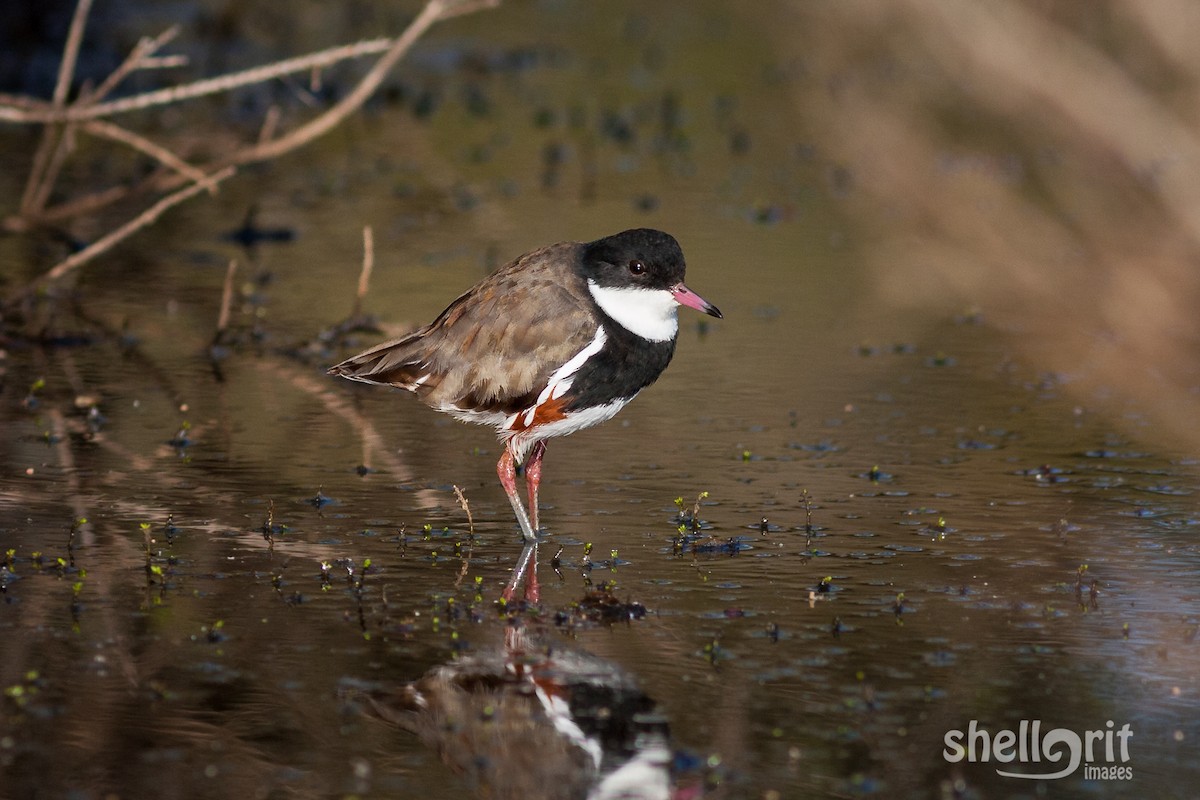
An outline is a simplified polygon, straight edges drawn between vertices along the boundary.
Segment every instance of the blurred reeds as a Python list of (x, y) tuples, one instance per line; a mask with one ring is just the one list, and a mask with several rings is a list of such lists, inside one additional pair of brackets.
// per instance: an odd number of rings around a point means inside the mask
[(782, 6), (783, 19), (769, 29), (773, 48), (814, 69), (789, 84), (792, 116), (802, 122), (824, 157), (847, 168), (852, 188), (845, 200), (874, 292), (890, 307), (931, 310), (954, 302), (977, 307), (1020, 342), (1027, 357), (1085, 400), (1095, 391), (1124, 393), (1149, 410), (1158, 433), (1186, 449), (1200, 444), (1200, 196), (1200, 49), (1195, 46), (1200, 6), (1182, 1), (1078, 3), (909, 1), (886, 5), (852, 2)]

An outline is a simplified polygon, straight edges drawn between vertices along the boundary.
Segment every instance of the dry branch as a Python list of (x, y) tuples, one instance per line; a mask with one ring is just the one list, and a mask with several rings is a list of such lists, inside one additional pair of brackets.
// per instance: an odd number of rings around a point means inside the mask
[(140, 69), (163, 68), (169, 66), (179, 66), (186, 63), (186, 58), (181, 56), (154, 58), (153, 54), (179, 35), (180, 26), (172, 26), (157, 37), (152, 39), (143, 37), (122, 64), (107, 77), (90, 97), (91, 104), (97, 103), (113, 91), (129, 74)]
[[(61, 165), (69, 145), (69, 131), (60, 131), (54, 126), (47, 126), (44, 130), (21, 201), (21, 214), (27, 214), (38, 207), (39, 197), (43, 199), (49, 195), (48, 178), (57, 174), (56, 164)], [(87, 17), (93, 0), (79, 0), (72, 18), (50, 106), (56, 112), (64, 109), (77, 61)]]
[(348, 115), (359, 108), (379, 86), (388, 72), (422, 35), (450, 9), (460, 4), (450, 0), (431, 0), (421, 12), (347, 95), (323, 113), (284, 136), (247, 147), (220, 162), (224, 164), (246, 164), (276, 157), (299, 147), (320, 136), (337, 125)]
[(228, 167), (200, 182), (194, 183), (181, 190), (162, 199), (133, 219), (64, 260), (38, 279), (34, 286), (39, 287), (59, 279), (86, 263), (96, 256), (108, 250), (127, 237), (157, 220), (167, 210), (201, 192), (214, 189), (216, 185), (235, 174), (236, 168)]
[[(123, 62), (94, 90), (83, 89), (72, 104), (67, 100), (91, 0), (78, 0), (52, 101), (0, 95), (0, 121), (45, 125), (17, 214), (4, 220), (5, 229), (22, 232), (40, 224), (67, 219), (137, 194), (170, 192), (133, 219), (60, 263), (19, 294), (20, 298), (73, 271), (133, 233), (154, 222), (164, 211), (228, 178), (236, 166), (275, 158), (302, 146), (332, 129), (357, 110), (376, 91), (390, 70), (432, 25), (443, 19), (498, 5), (499, 0), (430, 0), (399, 37), (363, 41), (238, 72), (106, 102), (104, 98), (134, 71), (180, 65), (182, 57), (157, 55), (158, 51), (178, 34), (177, 27), (138, 42)], [(205, 165), (192, 165), (171, 150), (105, 118), (118, 114), (226, 91), (304, 71), (314, 74), (340, 61), (381, 53), (380, 57), (341, 100), (293, 130), (277, 136), (278, 110), (268, 114), (257, 140)], [(78, 130), (119, 143), (149, 157), (165, 167), (135, 185), (112, 187), (46, 207), (62, 166), (73, 151)]]
[(236, 259), (231, 259), (228, 265), (223, 285), (221, 304), (214, 341), (219, 340), (228, 327), (231, 311), (234, 291), (233, 286), (238, 263)]
[(122, 143), (156, 160), (195, 183), (206, 180), (206, 175), (203, 171), (192, 166), (169, 150), (124, 128), (103, 120), (91, 120), (83, 124), (83, 129), (93, 135)]
[(44, 134), (43, 141), (50, 155), (40, 163), (41, 170), (31, 172), (23, 201), (28, 204), (22, 211), (26, 214), (36, 214), (44, 207), (48, 200), (62, 168), (71, 152), (75, 149), (75, 141), (76, 125), (69, 124), (58, 129), (52, 130), (55, 126), (49, 126)]
[(53, 95), (53, 106), (60, 109), (65, 105), (71, 82), (73, 78), (87, 18), (92, 4), (92, 0), (79, 0), (72, 19), (64, 51), (64, 55), (57, 78), (56, 84)]
[(363, 260), (358, 283), (352, 318), (358, 318), (361, 313), (361, 308), (369, 287), (369, 282), (374, 264), (374, 245), (373, 230), (370, 225), (365, 225), (363, 231), (364, 249)]
[(394, 44), (394, 39), (380, 38), (337, 47), (311, 54), (237, 72), (180, 85), (138, 94), (105, 103), (56, 109), (51, 103), (30, 98), (15, 98), (0, 96), (0, 121), (27, 124), (63, 123), (105, 117), (225, 92), (316, 68), (325, 67), (347, 60), (387, 52)]

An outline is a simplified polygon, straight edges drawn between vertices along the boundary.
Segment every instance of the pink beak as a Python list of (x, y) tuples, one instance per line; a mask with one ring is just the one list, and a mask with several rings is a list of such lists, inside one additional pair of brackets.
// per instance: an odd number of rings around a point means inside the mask
[(676, 302), (683, 305), (717, 318), (723, 318), (719, 309), (688, 288), (682, 282), (671, 287), (670, 291)]

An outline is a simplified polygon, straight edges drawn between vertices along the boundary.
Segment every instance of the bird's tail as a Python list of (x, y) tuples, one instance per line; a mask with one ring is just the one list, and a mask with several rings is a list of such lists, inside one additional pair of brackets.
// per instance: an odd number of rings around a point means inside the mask
[(329, 368), (328, 373), (352, 380), (373, 384), (388, 385), (415, 392), (429, 380), (424, 350), (419, 335), (410, 335), (405, 337), (373, 347)]

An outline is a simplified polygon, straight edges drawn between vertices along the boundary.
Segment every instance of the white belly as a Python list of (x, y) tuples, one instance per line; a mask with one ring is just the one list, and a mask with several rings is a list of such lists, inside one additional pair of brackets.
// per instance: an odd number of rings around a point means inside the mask
[[(523, 462), (529, 450), (534, 443), (549, 438), (566, 435), (604, 422), (613, 418), (633, 397), (615, 400), (607, 404), (571, 412), (560, 419), (515, 432), (506, 427), (500, 428), (500, 435), (507, 440), (507, 444), (519, 463)], [(507, 420), (510, 424), (520, 415), (515, 415)]]

